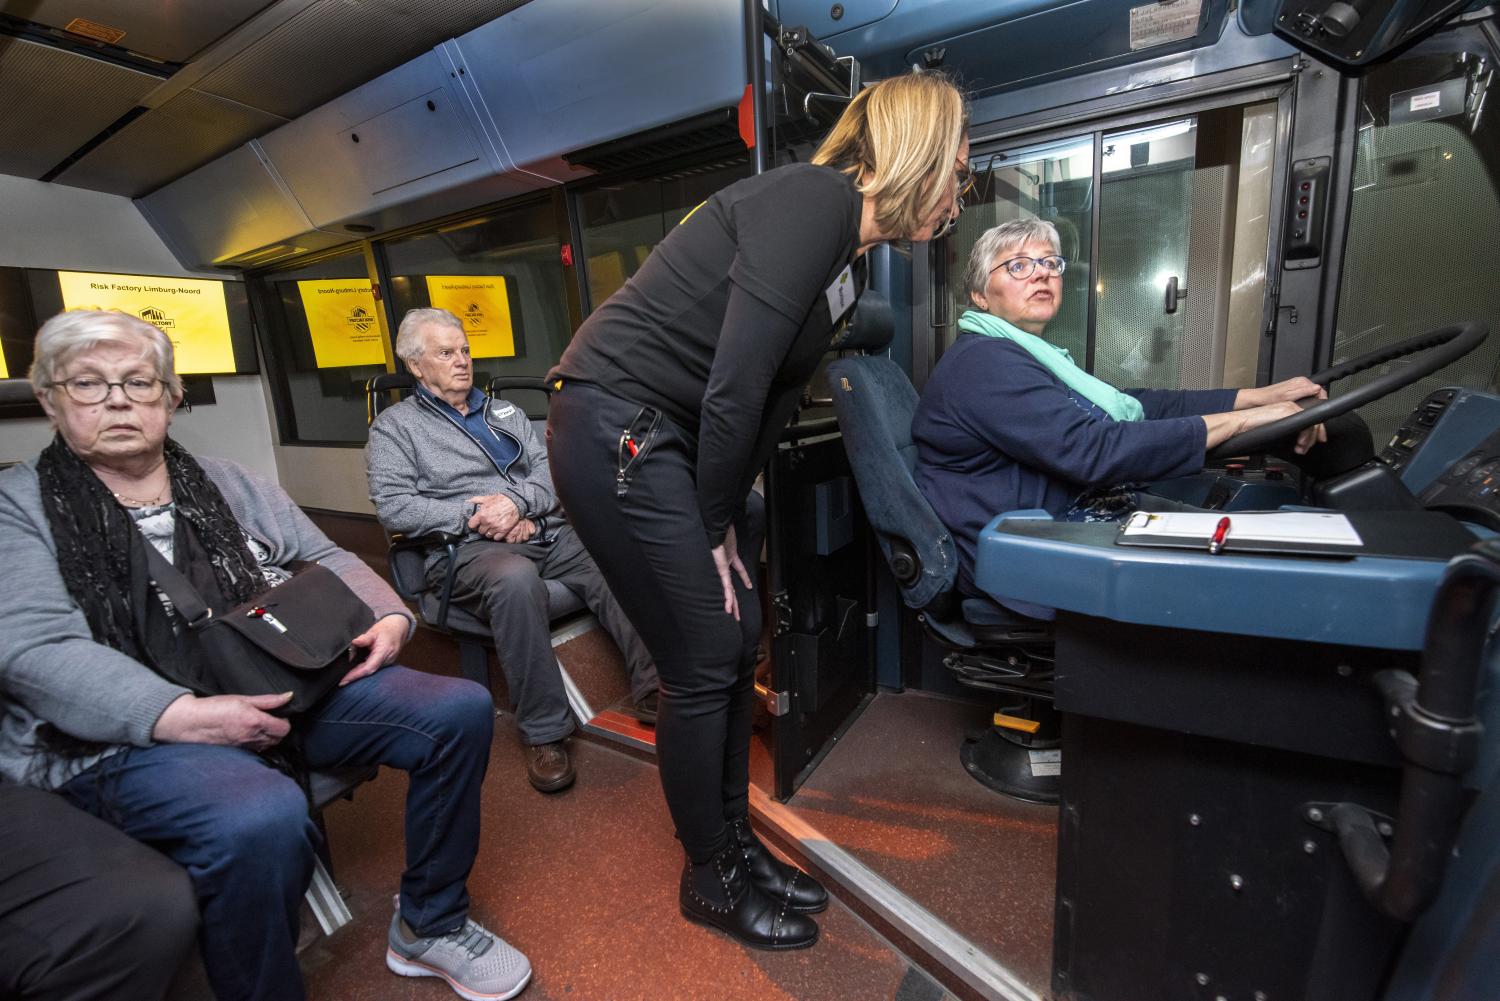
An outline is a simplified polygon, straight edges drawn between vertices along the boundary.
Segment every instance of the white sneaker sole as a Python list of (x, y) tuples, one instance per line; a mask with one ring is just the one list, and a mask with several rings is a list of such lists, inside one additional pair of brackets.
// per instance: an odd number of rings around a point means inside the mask
[(473, 991), (457, 983), (447, 974), (434, 968), (400, 956), (388, 948), (386, 962), (388, 969), (399, 975), (410, 977), (437, 977), (442, 979), (459, 995), (469, 1001), (506, 1001), (519, 995), (529, 983), (531, 971), (527, 971), (526, 975), (514, 988), (504, 993), (481, 993)]

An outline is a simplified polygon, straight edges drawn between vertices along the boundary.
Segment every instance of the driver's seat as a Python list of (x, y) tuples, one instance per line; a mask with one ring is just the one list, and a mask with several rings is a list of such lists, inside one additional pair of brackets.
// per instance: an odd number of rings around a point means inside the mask
[(865, 291), (852, 322), (832, 346), (841, 356), (829, 365), (827, 375), (844, 443), (867, 516), (907, 605), (918, 610), (926, 631), (945, 649), (944, 664), (962, 685), (1006, 696), (992, 730), (966, 740), (960, 754), (968, 772), (989, 787), (1021, 800), (1050, 803), (1058, 800), (1057, 714), (1052, 706), (1052, 633), (1049, 623), (1020, 615), (984, 598), (965, 598), (956, 592), (957, 554), (953, 539), (916, 486), (913, 476), (915, 450), (910, 431), (919, 396), (908, 377), (885, 353), (894, 330), (889, 303), (876, 291)]

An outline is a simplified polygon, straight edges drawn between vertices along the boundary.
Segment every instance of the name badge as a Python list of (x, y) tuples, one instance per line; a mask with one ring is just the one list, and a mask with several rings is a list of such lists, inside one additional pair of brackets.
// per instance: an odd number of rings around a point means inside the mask
[(850, 267), (846, 266), (835, 280), (825, 291), (831, 318), (835, 323), (844, 315), (855, 302), (855, 284)]
[(514, 404), (492, 404), (490, 411), (490, 415), (497, 419), (505, 418), (511, 416), (515, 410)]

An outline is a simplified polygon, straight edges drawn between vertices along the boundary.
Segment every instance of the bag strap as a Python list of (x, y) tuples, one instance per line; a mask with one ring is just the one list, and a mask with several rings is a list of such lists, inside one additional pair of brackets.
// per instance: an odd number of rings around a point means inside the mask
[(212, 612), (192, 583), (147, 540), (142, 540), (146, 551), (148, 569), (157, 585), (170, 600), (174, 608), (187, 622), (190, 628), (196, 629), (212, 617)]

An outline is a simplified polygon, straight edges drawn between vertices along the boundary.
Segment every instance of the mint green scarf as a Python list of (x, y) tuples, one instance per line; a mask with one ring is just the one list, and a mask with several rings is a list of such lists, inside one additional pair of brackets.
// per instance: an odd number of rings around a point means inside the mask
[(1144, 419), (1144, 409), (1139, 401), (1086, 372), (1072, 360), (1069, 352), (1053, 345), (1036, 335), (1029, 333), (994, 315), (976, 310), (967, 310), (959, 319), (958, 328), (962, 331), (1011, 340), (1023, 348), (1070, 389), (1092, 402), (1118, 421), (1139, 421)]

